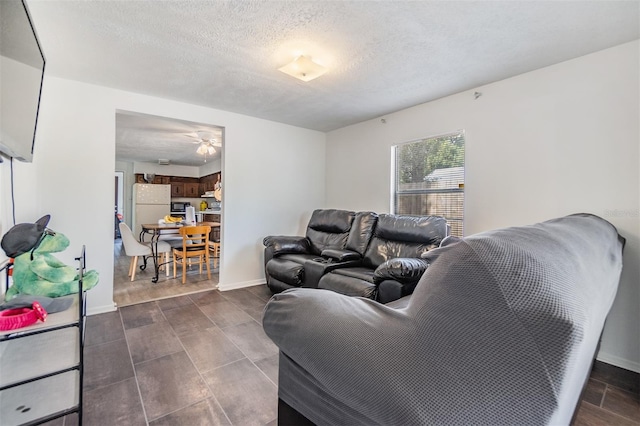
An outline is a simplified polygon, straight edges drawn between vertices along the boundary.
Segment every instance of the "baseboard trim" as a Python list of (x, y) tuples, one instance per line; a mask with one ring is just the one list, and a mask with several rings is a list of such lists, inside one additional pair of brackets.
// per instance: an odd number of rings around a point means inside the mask
[(640, 363), (621, 358), (614, 355), (609, 354), (601, 352), (598, 353), (596, 359), (599, 361), (619, 367), (628, 370), (640, 373)]
[(218, 290), (223, 291), (238, 289), (260, 285), (266, 284), (266, 281), (263, 279), (254, 280), (227, 284), (218, 283)]
[(87, 314), (88, 316), (110, 312), (117, 310), (117, 307), (115, 303), (111, 303), (110, 305), (105, 305), (96, 307), (88, 308), (87, 309)]

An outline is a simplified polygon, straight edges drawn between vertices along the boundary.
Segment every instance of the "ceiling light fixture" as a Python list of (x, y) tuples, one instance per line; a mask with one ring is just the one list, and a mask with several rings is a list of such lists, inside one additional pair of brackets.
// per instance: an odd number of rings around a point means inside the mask
[(207, 159), (207, 155), (212, 156), (216, 153), (216, 150), (211, 141), (205, 141), (203, 140), (199, 145), (196, 151), (196, 153), (204, 156), (204, 162), (206, 163)]
[(196, 153), (205, 157), (204, 162), (206, 163), (207, 159), (207, 155), (212, 156), (217, 152), (216, 147), (221, 147), (222, 143), (213, 138), (213, 133), (208, 131), (198, 130), (196, 133), (199, 139), (198, 146)]
[(326, 73), (327, 69), (321, 65), (313, 61), (308, 56), (300, 55), (292, 62), (278, 69), (282, 72), (296, 78), (306, 82), (310, 81)]

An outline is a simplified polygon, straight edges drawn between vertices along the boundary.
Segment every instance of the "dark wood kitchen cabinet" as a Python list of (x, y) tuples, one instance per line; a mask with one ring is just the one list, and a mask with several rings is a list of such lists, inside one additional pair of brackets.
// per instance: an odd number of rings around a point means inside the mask
[[(196, 198), (202, 196), (206, 192), (215, 190), (215, 184), (220, 177), (220, 172), (199, 178), (175, 176), (156, 175), (152, 183), (155, 184), (171, 184), (171, 196), (175, 197)], [(135, 174), (135, 183), (147, 183), (144, 178), (144, 174)]]
[(184, 197), (185, 195), (185, 184), (182, 182), (171, 182), (171, 196), (174, 197)]
[(185, 197), (198, 197), (203, 194), (200, 191), (200, 185), (197, 181), (192, 183), (185, 183), (184, 185), (184, 189)]
[(200, 184), (198, 178), (187, 177), (173, 176), (171, 178), (171, 197), (183, 197), (194, 198), (200, 196)]
[[(155, 175), (155, 176), (152, 182), (149, 182), (152, 184), (169, 184), (170, 182), (170, 176), (159, 175)], [(149, 183), (145, 180), (144, 175), (145, 174), (135, 174), (135, 182), (138, 183)]]
[(202, 188), (202, 192), (203, 194), (208, 191), (214, 191), (216, 182), (220, 179), (220, 172), (205, 176), (201, 178), (200, 179), (200, 184)]

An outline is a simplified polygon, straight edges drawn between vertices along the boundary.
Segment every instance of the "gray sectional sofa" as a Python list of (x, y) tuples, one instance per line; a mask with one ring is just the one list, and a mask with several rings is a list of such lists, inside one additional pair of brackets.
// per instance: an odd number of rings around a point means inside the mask
[(386, 304), (319, 289), (296, 288), (274, 295), (266, 306), (263, 318), (264, 331), (280, 349), (279, 372), (279, 424), (356, 425), (569, 425), (589, 374), (606, 318), (615, 297), (621, 272), (624, 240), (609, 222), (589, 214), (576, 214), (533, 225), (489, 231), (457, 240), (426, 253), (427, 269), (411, 295)]

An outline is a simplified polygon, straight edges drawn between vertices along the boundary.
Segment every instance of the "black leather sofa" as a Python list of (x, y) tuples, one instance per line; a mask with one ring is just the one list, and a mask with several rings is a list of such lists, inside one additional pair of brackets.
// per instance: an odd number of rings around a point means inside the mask
[(269, 236), (264, 239), (265, 250), (264, 257), (267, 285), (274, 294), (290, 288), (303, 287), (328, 289), (342, 294), (365, 297), (386, 303), (411, 293), (429, 264), (420, 256), (438, 246), (448, 233), (446, 219), (435, 216), (406, 216), (328, 209), (314, 210), (310, 219), (305, 236)]

